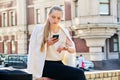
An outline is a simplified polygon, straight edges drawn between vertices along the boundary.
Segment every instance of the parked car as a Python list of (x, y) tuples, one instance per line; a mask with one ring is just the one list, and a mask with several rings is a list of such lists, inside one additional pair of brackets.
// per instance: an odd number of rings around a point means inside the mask
[(3, 64), (5, 58), (5, 54), (0, 54), (0, 65), (4, 65)]
[[(92, 61), (85, 59), (84, 60), (84, 69), (85, 71), (89, 71), (94, 69), (94, 63)], [(76, 61), (76, 67), (79, 68), (78, 64), (79, 66), (79, 60), (77, 56)]]
[(4, 67), (7, 67), (12, 66), (13, 68), (17, 68), (22, 69), (27, 68), (27, 55), (9, 55), (5, 58), (4, 63)]

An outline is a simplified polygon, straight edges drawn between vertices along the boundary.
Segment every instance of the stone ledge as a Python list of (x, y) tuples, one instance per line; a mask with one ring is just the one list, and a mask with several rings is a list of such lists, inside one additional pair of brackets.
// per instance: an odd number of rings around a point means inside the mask
[(120, 80), (120, 70), (109, 70), (105, 71), (101, 71), (89, 72), (85, 72), (85, 73), (87, 80)]

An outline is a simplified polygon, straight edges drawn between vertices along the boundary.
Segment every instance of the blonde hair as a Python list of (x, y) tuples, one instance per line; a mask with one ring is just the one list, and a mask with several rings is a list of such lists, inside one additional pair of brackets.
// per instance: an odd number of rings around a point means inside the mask
[[(50, 29), (50, 23), (48, 18), (44, 26), (45, 27), (44, 30), (43, 35), (43, 39), (40, 50), (41, 51), (45, 50), (44, 49), (45, 44), (47, 41), (49, 35)], [(53, 10), (57, 10), (62, 12), (63, 11), (60, 6), (54, 6), (50, 9), (49, 14), (51, 14)]]

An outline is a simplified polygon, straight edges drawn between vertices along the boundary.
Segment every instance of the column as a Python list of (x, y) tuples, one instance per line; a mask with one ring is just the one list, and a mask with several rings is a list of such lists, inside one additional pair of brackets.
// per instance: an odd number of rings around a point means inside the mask
[(95, 38), (88, 38), (90, 39), (85, 39), (88, 47), (89, 47), (90, 59), (94, 61), (99, 61), (103, 60), (105, 55), (102, 51), (102, 48), (105, 44), (105, 38), (97, 38), (99, 39)]
[(17, 0), (17, 25), (21, 26), (25, 26), (27, 23), (27, 1), (25, 0)]
[(17, 51), (18, 49), (18, 54), (26, 54), (27, 52), (27, 35), (28, 31), (27, 26), (27, 0), (17, 0), (17, 13), (18, 17), (17, 15), (17, 21), (18, 29), (19, 29), (17, 33), (18, 41), (17, 39), (18, 43), (18, 47), (17, 45), (18, 48)]
[(27, 52), (27, 34), (26, 36), (24, 32), (19, 32), (17, 36), (18, 36), (18, 54), (26, 54)]

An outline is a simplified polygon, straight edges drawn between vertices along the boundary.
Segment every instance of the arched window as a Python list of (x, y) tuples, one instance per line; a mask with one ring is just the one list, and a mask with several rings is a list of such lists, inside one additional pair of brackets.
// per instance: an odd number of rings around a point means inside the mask
[(7, 26), (7, 12), (3, 12), (2, 15), (2, 26), (5, 27)]
[(118, 35), (116, 34), (110, 38), (109, 41), (110, 48), (110, 52), (118, 52), (119, 50), (119, 44)]
[(11, 26), (15, 26), (16, 25), (15, 20), (15, 11), (11, 11), (10, 10), (9, 15), (10, 20), (9, 21)]
[(47, 19), (49, 11), (50, 11), (50, 7), (46, 7), (45, 10), (45, 19)]
[(4, 44), (4, 54), (7, 54), (8, 53), (7, 42), (5, 39)]
[(78, 8), (79, 10), (78, 5), (78, 0), (76, 0), (74, 1), (75, 5), (75, 17), (78, 17)]
[(13, 40), (11, 41), (12, 45), (12, 53), (15, 53), (15, 41)]
[(36, 12), (36, 19), (37, 17), (36, 21), (37, 19), (37, 24), (40, 24), (41, 22), (41, 18), (40, 13), (41, 15), (40, 10), (41, 9), (37, 9)]

